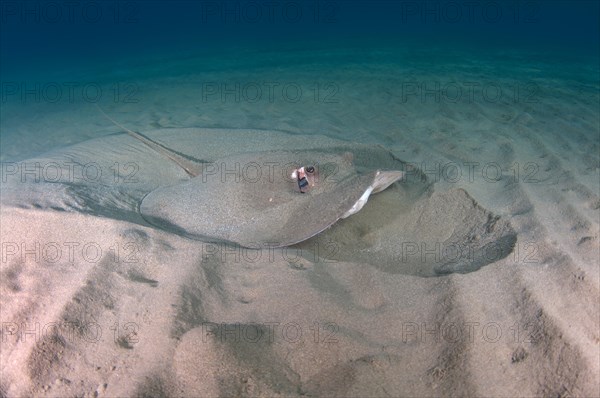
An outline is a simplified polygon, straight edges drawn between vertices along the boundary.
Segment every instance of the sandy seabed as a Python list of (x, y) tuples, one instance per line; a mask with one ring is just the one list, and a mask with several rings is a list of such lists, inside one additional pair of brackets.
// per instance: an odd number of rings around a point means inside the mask
[[(401, 54), (388, 63), (365, 60), (334, 68), (325, 61), (340, 54), (316, 56), (299, 66), (273, 54), (262, 54), (260, 62), (238, 69), (223, 61), (221, 67), (188, 59), (150, 71), (143, 78), (124, 75), (122, 84), (131, 84), (139, 102), (103, 101), (103, 108), (127, 127), (141, 131), (172, 127), (260, 128), (307, 134), (323, 134), (340, 140), (383, 145), (399, 158), (422, 169), (430, 184), (423, 196), (444, 210), (442, 198), (466, 192), (473, 202), (461, 211), (451, 208), (418, 219), (411, 241), (398, 241), (402, 228), (390, 220), (415, 208), (395, 200), (410, 180), (372, 198), (360, 213), (333, 226), (321, 236), (289, 249), (251, 250), (201, 242), (126, 220), (71, 211), (33, 203), (25, 196), (21, 206), (3, 198), (1, 213), (1, 396), (380, 396), (597, 396), (600, 388), (599, 258), (599, 144), (598, 82), (582, 79), (598, 71), (557, 64), (511, 62), (514, 53), (491, 59), (451, 61), (430, 67), (417, 56), (400, 63)], [(13, 161), (37, 157), (42, 151), (118, 132), (89, 102), (49, 104), (15, 103), (2, 108), (2, 173), (12, 172)], [(434, 275), (420, 275), (418, 258), (427, 263), (443, 249), (426, 239), (446, 221), (445, 214), (461, 215), (466, 223), (479, 207), (507, 221), (516, 235), (509, 254), (475, 267), (456, 267)], [(272, 100), (265, 94), (254, 102), (245, 97), (254, 86), (273, 81), (302, 88), (298, 101), (275, 91)], [(240, 97), (221, 97), (220, 85), (240, 83)], [(111, 87), (109, 71), (92, 70), (102, 87)], [(466, 90), (476, 82), (483, 89), (457, 98), (456, 87)], [(214, 66), (203, 73), (183, 73), (196, 63)], [(373, 59), (388, 59), (384, 51), (372, 54)], [(429, 96), (422, 87), (440, 89)], [(384, 249), (394, 246), (393, 256)]]

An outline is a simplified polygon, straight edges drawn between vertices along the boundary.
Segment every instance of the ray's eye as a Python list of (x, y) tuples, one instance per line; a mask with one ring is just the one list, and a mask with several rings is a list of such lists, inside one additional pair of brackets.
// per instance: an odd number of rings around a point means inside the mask
[(306, 172), (309, 174), (315, 173), (313, 172), (315, 171), (313, 166), (310, 166), (306, 168)]

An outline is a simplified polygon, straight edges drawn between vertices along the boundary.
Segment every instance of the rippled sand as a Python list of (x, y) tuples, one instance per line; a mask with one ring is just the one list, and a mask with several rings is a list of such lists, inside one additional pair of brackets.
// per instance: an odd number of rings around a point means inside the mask
[[(449, 55), (444, 63), (428, 64), (425, 53), (387, 49), (361, 61), (348, 52), (344, 66), (332, 68), (332, 60), (345, 54), (322, 54), (308, 57), (262, 54), (259, 63), (238, 70), (222, 58), (221, 66), (190, 74), (215, 61), (187, 59), (148, 72), (145, 78), (126, 76), (122, 79), (136, 88), (137, 103), (102, 101), (103, 108), (127, 127), (141, 131), (173, 127), (214, 127), (275, 129), (383, 145), (401, 160), (412, 163), (426, 175), (429, 183), (422, 191), (410, 180), (372, 198), (364, 209), (316, 238), (289, 249), (251, 251), (195, 241), (126, 220), (37, 206), (23, 207), (3, 197), (1, 212), (2, 396), (303, 396), (594, 396), (600, 387), (599, 350), (599, 147), (598, 82), (585, 79), (595, 70), (569, 64), (517, 62), (516, 54), (477, 59)], [(3, 176), (9, 172), (13, 161), (32, 158), (49, 149), (117, 132), (87, 101), (11, 105), (3, 110), (2, 139)], [(513, 232), (509, 253), (498, 254), (507, 245), (491, 246), (485, 262), (475, 264), (467, 246), (444, 269), (423, 269), (455, 248), (443, 242), (476, 240), (474, 229), (447, 227), (459, 218), (459, 225), (485, 225), (480, 235), (509, 224)], [(253, 103), (242, 95), (221, 97), (221, 84), (260, 85), (273, 82), (301, 87), (303, 95), (295, 102), (275, 91), (272, 101), (266, 93)], [(111, 77), (98, 70), (85, 77), (109, 88)], [(428, 205), (417, 206), (414, 197), (426, 198)]]

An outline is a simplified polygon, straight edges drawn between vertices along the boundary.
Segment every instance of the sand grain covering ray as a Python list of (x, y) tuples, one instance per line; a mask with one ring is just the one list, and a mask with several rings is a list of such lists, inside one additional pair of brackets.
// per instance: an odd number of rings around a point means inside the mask
[[(273, 131), (184, 129), (151, 132), (163, 140), (173, 140), (173, 147), (186, 143), (187, 153), (182, 153), (146, 136), (139, 136), (115, 135), (78, 144), (40, 158), (27, 160), (21, 164), (25, 169), (29, 163), (46, 170), (50, 166), (55, 175), (49, 180), (35, 176), (29, 180), (14, 175), (4, 188), (3, 203), (27, 207), (72, 210), (159, 227), (181, 235), (207, 241), (221, 241), (251, 247), (286, 246), (308, 239), (362, 208), (370, 195), (381, 191), (402, 178), (404, 164), (381, 147), (353, 144), (320, 136), (296, 136)], [(305, 194), (300, 193), (290, 175), (299, 166), (315, 166), (315, 185)], [(193, 159), (204, 159), (193, 166), (182, 167), (182, 161), (172, 159), (185, 159), (187, 165)], [(225, 142), (237, 142), (235, 146)]]

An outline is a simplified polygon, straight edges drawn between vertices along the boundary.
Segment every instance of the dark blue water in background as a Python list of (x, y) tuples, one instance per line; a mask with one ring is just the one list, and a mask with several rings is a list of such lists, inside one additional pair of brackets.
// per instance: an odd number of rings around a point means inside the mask
[[(142, 130), (154, 127), (162, 117), (168, 126), (283, 129), (287, 131), (335, 133), (350, 128), (355, 138), (365, 132), (412, 128), (422, 130), (418, 123), (439, 113), (440, 97), (458, 88), (461, 104), (471, 106), (473, 112), (505, 105), (515, 114), (540, 112), (537, 120), (543, 125), (548, 104), (562, 109), (556, 115), (574, 113), (564, 107), (582, 99), (586, 105), (574, 120), (598, 117), (584, 113), (597, 102), (600, 83), (600, 1), (532, 1), (308, 0), (104, 1), (88, 0), (30, 1), (1, 0), (0, 5), (0, 159), (22, 159), (51, 149), (108, 133), (100, 125), (97, 103)], [(398, 109), (411, 115), (424, 111), (415, 121), (404, 126)], [(600, 143), (600, 126), (582, 129)], [(272, 100), (268, 82), (277, 82), (277, 99)], [(463, 113), (452, 98), (442, 98), (442, 102)], [(478, 98), (472, 98), (466, 92), (474, 85), (479, 88)], [(287, 90), (302, 88), (299, 103)], [(243, 96), (259, 89), (258, 101)], [(534, 112), (527, 100), (545, 100), (536, 104)], [(433, 87), (437, 93), (432, 97), (428, 90)]]
[(96, 63), (108, 64), (126, 59), (140, 59), (184, 52), (201, 56), (225, 51), (243, 62), (242, 51), (292, 51), (296, 48), (355, 46), (357, 59), (362, 56), (361, 50), (367, 50), (382, 43), (401, 46), (411, 44), (438, 47), (442, 50), (457, 49), (471, 51), (498, 49), (518, 49), (546, 54), (557, 59), (586, 59), (594, 63), (599, 57), (599, 1), (393, 1), (316, 0), (214, 1), (17, 1), (3, 0), (1, 4), (0, 71), (4, 80), (26, 73), (42, 73)]

